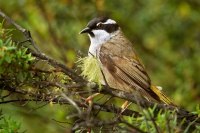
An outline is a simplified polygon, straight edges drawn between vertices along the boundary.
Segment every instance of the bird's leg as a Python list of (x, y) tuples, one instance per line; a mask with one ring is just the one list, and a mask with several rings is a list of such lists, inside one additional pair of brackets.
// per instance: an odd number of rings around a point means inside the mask
[(117, 116), (120, 117), (123, 112), (133, 103), (128, 101), (127, 101), (120, 107), (122, 108), (120, 114)]
[(129, 101), (125, 101), (125, 103), (121, 106), (122, 110), (126, 109), (128, 105)]
[(87, 100), (84, 100), (90, 104), (88, 105), (92, 105), (92, 99), (101, 93), (96, 93), (92, 95), (85, 99)]
[[(90, 107), (92, 104), (92, 99), (101, 93), (96, 93), (94, 94), (93, 94), (85, 99), (84, 98), (85, 102), (89, 103)], [(96, 87), (96, 83), (92, 82), (88, 82), (87, 85), (88, 88), (95, 88)]]

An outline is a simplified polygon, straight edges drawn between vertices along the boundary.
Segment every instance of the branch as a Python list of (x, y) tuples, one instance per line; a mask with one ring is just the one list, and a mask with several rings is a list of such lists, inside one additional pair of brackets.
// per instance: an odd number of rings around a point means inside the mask
[(41, 53), (40, 49), (37, 47), (37, 45), (32, 38), (29, 30), (23, 28), (19, 25), (16, 23), (9, 17), (3, 12), (2, 12), (0, 8), (0, 15), (12, 24), (19, 30), (24, 34), (28, 41), (29, 39), (30, 42), (37, 51), (37, 52)]
[[(32, 93), (31, 92), (31, 97), (37, 98), (35, 99), (17, 99), (4, 101), (0, 102), (0, 104), (10, 103), (14, 102), (31, 101), (38, 101), (49, 102), (53, 102), (53, 104), (70, 104), (70, 102), (65, 98), (58, 97), (52, 98), (52, 94), (47, 95), (44, 99), (44, 97), (39, 97), (38, 94)], [(122, 109), (118, 107), (109, 105), (105, 105), (96, 103), (93, 103), (92, 109), (95, 110), (99, 110), (107, 112), (116, 113), (116, 114), (122, 111)], [(26, 95), (26, 94), (30, 94), (30, 92), (26, 90), (18, 89), (17, 89), (13, 87), (1, 84), (0, 83), (0, 88), (3, 88), (4, 86), (4, 89), (10, 91)], [(140, 117), (141, 117), (141, 114), (135, 111), (129, 110), (130, 109), (126, 109), (122, 114), (122, 115), (127, 116), (134, 116), (135, 118)], [(81, 102), (76, 100), (72, 100), (77, 104), (78, 107), (83, 107), (88, 108), (88, 106), (85, 102)]]
[[(193, 114), (190, 112), (186, 110), (179, 107), (174, 106), (165, 104), (156, 103), (139, 98), (138, 97), (138, 96), (122, 91), (119, 91), (109, 87), (103, 86), (102, 88), (102, 92), (105, 93), (107, 93), (113, 96), (121, 98), (127, 100), (145, 108), (153, 108), (156, 104), (156, 108), (154, 112), (156, 114), (161, 110), (165, 111), (166, 110), (175, 111), (177, 115), (178, 119), (178, 120), (181, 124), (181, 121), (185, 118), (186, 120), (183, 127), (187, 128), (186, 127), (190, 124), (191, 124), (190, 130), (191, 128), (191, 130), (196, 128), (196, 126), (200, 126), (200, 116), (199, 118), (198, 114)], [(96, 89), (95, 90), (99, 88), (97, 85), (96, 87), (92, 89)]]
[[(46, 56), (45, 54), (41, 52), (34, 41), (31, 36), (30, 31), (23, 28), (6, 15), (0, 10), (0, 15), (10, 22), (12, 24), (19, 30), (20, 30), (31, 44), (32, 44), (36, 51), (33, 50), (29, 48), (28, 52), (38, 59), (46, 61), (46, 62), (59, 71), (70, 77), (72, 81), (76, 83), (75, 85), (71, 84), (66, 84), (66, 85), (55, 82), (46, 82), (38, 81), (39, 85), (44, 85), (44, 91), (48, 87), (52, 87), (63, 88), (67, 90), (67, 96), (65, 95), (61, 95), (55, 94), (51, 92), (47, 94), (43, 95), (41, 95), (45, 93), (44, 92), (40, 95), (35, 92), (30, 92), (26, 90), (24, 90), (18, 87), (16, 88), (8, 84), (0, 83), (0, 88), (2, 88), (9, 91), (24, 94), (30, 94), (33, 99), (23, 99), (11, 100), (0, 102), (0, 104), (21, 101), (38, 101), (51, 102), (51, 101), (55, 104), (71, 104), (77, 109), (78, 113), (76, 116), (83, 116), (84, 112), (85, 111), (82, 111), (80, 107), (87, 108), (89, 108), (87, 104), (86, 103), (82, 101), (78, 101), (74, 99), (70, 99), (68, 96), (74, 92), (69, 91), (68, 88), (78, 88), (89, 87), (86, 85), (88, 81), (86, 81), (74, 70), (67, 67), (63, 64), (50, 57)], [(187, 125), (191, 124), (191, 128), (195, 129), (195, 126), (200, 126), (200, 118), (196, 115), (189, 112), (179, 107), (164, 104), (156, 103), (145, 100), (139, 96), (134, 95), (123, 91), (116, 90), (112, 88), (106, 86), (102, 86), (102, 90), (101, 93), (106, 94), (108, 94), (112, 96), (121, 98), (132, 102), (144, 108), (153, 108), (156, 104), (156, 108), (154, 113), (156, 114), (161, 110), (165, 111), (166, 110), (175, 111), (177, 115), (179, 121), (182, 121), (183, 118), (187, 118), (185, 124)], [(117, 107), (115, 107), (108, 105), (93, 103), (92, 110), (99, 110), (107, 112), (111, 112), (117, 114), (122, 111), (122, 109)], [(135, 111), (130, 110), (126, 109), (127, 110), (123, 111), (122, 115), (131, 116), (134, 114), (134, 117), (139, 117), (142, 115), (141, 114)], [(98, 92), (98, 90), (99, 86), (94, 86), (96, 87), (90, 89), (94, 90), (91, 92)], [(88, 123), (84, 122), (83, 125), (88, 126), (87, 124), (95, 125), (93, 124), (95, 123)], [(114, 124), (119, 121), (115, 121), (114, 123), (110, 122), (107, 123)], [(104, 125), (99, 122), (98, 121), (99, 126), (100, 126)], [(46, 71), (41, 71), (35, 70), (38, 72), (48, 72)], [(38, 89), (38, 91), (42, 91), (40, 90)], [(78, 126), (81, 126), (81, 122), (80, 125)], [(62, 94), (64, 93), (59, 93)], [(60, 97), (63, 96), (62, 98)]]
[(67, 67), (63, 64), (50, 57), (49, 57), (46, 55), (42, 53), (37, 53), (30, 49), (29, 48), (29, 52), (34, 56), (42, 60), (44, 60), (48, 62), (50, 64), (56, 68), (59, 68), (61, 72), (65, 73), (67, 75), (73, 79), (73, 80), (77, 82), (81, 82), (86, 83), (86, 81), (78, 74), (71, 69)]
[(34, 47), (35, 48), (37, 52), (33, 51), (34, 50), (29, 49), (30, 53), (32, 53), (32, 55), (41, 59), (44, 60), (48, 61), (48, 63), (49, 63), (56, 68), (60, 68), (62, 72), (63, 72), (67, 75), (73, 79), (77, 82), (84, 82), (83, 78), (76, 73), (71, 69), (67, 67), (63, 64), (47, 56), (43, 53), (41, 52), (37, 46), (37, 45), (32, 38), (29, 30), (23, 28), (19, 25), (13, 21), (13, 20), (0, 10), (0, 15), (10, 22), (12, 24), (19, 30), (21, 31)]

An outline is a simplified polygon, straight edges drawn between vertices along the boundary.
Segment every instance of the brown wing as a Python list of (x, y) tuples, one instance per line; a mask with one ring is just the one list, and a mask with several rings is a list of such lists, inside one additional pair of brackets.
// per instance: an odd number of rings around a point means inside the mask
[[(113, 85), (114, 87), (119, 86), (117, 89), (129, 91), (130, 92), (139, 91), (144, 97), (152, 99), (157, 101), (161, 101), (158, 95), (151, 89), (151, 82), (149, 77), (144, 67), (140, 61), (133, 47), (131, 42), (126, 38), (120, 30), (119, 31), (119, 32), (108, 41), (102, 45), (98, 54), (103, 67), (102, 70), (103, 70), (110, 73), (109, 76), (111, 75), (115, 85)], [(109, 81), (109, 78), (105, 79)], [(110, 84), (112, 88), (112, 86), (110, 83), (109, 86)]]
[(122, 56), (110, 55), (100, 52), (99, 56), (102, 64), (114, 78), (117, 81), (122, 83), (120, 84), (126, 84), (129, 89), (130, 92), (139, 91), (144, 97), (156, 100), (157, 101), (159, 101), (159, 97), (150, 89), (150, 85), (151, 83), (150, 79), (147, 74), (144, 67), (142, 65), (138, 59), (131, 58), (131, 59)]
[(122, 79), (131, 85), (135, 86), (139, 86), (143, 88), (149, 88), (150, 80), (143, 68), (140, 66), (142, 65), (138, 64), (139, 63), (133, 60), (128, 59), (116, 56), (106, 55), (100, 54), (100, 60), (102, 63), (104, 67), (106, 67), (111, 74), (114, 74), (118, 76), (118, 78)]

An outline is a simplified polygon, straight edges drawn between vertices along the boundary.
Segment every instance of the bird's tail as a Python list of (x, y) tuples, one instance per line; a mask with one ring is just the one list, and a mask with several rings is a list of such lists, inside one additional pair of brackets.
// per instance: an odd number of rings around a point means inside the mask
[(160, 99), (162, 101), (167, 104), (174, 105), (172, 106), (177, 106), (177, 105), (173, 103), (170, 99), (161, 92), (161, 90), (159, 90), (156, 86), (151, 84), (150, 89), (151, 87), (151, 89)]

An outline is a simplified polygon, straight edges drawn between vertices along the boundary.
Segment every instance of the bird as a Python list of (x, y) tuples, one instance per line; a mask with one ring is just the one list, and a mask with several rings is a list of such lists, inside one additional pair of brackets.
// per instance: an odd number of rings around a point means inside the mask
[(134, 46), (124, 34), (119, 26), (116, 21), (108, 17), (99, 17), (91, 20), (87, 25), (80, 33), (81, 34), (87, 33), (90, 39), (90, 45), (88, 53), (88, 56), (93, 56), (97, 58), (102, 73), (101, 84), (107, 85), (111, 88), (118, 90), (124, 91), (133, 94), (140, 94), (145, 100), (176, 106), (158, 87), (152, 84), (150, 79), (144, 66), (134, 48)]

